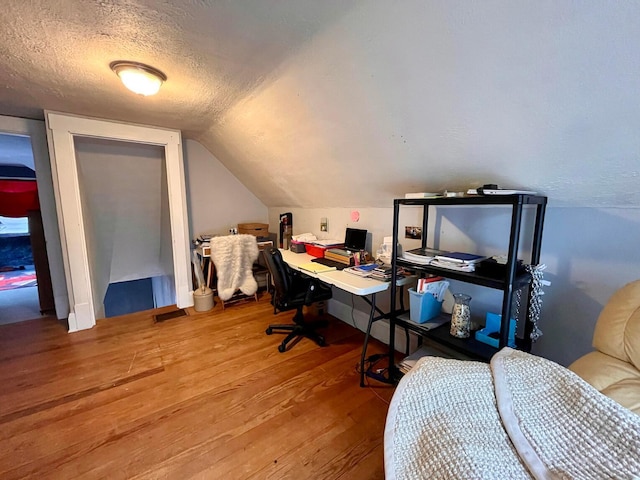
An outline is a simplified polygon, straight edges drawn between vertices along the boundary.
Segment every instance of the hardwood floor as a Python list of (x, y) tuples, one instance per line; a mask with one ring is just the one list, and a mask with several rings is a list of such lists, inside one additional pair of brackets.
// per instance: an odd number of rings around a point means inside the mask
[[(42, 319), (0, 327), (0, 477), (4, 479), (30, 478), (241, 479), (384, 479), (382, 441), (385, 417), (393, 388), (384, 385), (360, 389), (356, 369), (364, 334), (334, 318), (325, 332), (329, 347), (322, 348), (305, 339), (283, 354), (276, 351), (282, 336), (263, 333), (269, 323), (290, 323), (293, 311), (274, 315), (266, 294), (257, 302), (248, 302), (201, 313), (188, 309), (189, 316), (153, 323), (154, 311), (102, 320), (92, 330), (69, 334), (56, 320)], [(375, 341), (369, 353), (382, 352), (384, 347)]]

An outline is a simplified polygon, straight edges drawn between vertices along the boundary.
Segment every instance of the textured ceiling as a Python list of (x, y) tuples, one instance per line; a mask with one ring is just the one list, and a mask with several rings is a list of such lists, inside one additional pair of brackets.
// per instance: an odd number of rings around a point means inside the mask
[[(268, 206), (320, 207), (391, 206), (391, 199), (410, 191), (460, 190), (490, 182), (508, 187), (532, 189), (548, 195), (552, 204), (600, 206), (640, 205), (640, 115), (637, 106), (640, 90), (640, 2), (574, 1), (516, 2), (493, 0), (483, 2), (406, 0), (402, 2), (366, 2), (362, 0), (257, 0), (201, 1), (107, 0), (84, 1), (5, 0), (0, 15), (0, 114), (42, 119), (44, 109), (180, 129), (187, 138), (197, 139)], [(143, 61), (164, 71), (169, 78), (157, 96), (144, 98), (128, 93), (109, 69), (111, 60)]]
[[(274, 68), (350, 2), (338, 1), (318, 2), (311, 0), (290, 2), (234, 1), (160, 1), (156, 0), (38, 1), (7, 0), (0, 12), (0, 53), (2, 59), (0, 105), (3, 114), (42, 118), (42, 109), (48, 109), (183, 129), (188, 135), (204, 132), (231, 107), (266, 79)], [(126, 91), (109, 68), (109, 62), (120, 59), (150, 63), (170, 77), (158, 96), (146, 98), (135, 96)]]

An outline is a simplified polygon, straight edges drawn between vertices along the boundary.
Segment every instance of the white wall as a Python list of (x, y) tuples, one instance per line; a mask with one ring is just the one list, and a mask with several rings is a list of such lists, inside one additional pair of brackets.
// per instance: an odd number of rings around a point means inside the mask
[(109, 284), (113, 283), (160, 276), (173, 277), (173, 258), (171, 249), (165, 247), (170, 236), (168, 192), (166, 184), (164, 148), (153, 145), (77, 137), (75, 143), (87, 243), (90, 258), (96, 317), (101, 318), (104, 314), (103, 301)]
[[(591, 340), (596, 319), (611, 294), (621, 286), (640, 277), (640, 251), (637, 247), (637, 240), (640, 236), (640, 208), (577, 208), (548, 206), (543, 235), (541, 262), (547, 265), (544, 277), (553, 283), (545, 291), (540, 325), (545, 335), (533, 346), (533, 352), (565, 365), (591, 350)], [(440, 249), (458, 249), (485, 254), (506, 253), (510, 217), (508, 210), (482, 209), (448, 210), (438, 222)], [(383, 236), (391, 235), (393, 208), (381, 208), (307, 209), (279, 207), (269, 209), (270, 224), (276, 229), (280, 213), (293, 212), (293, 234), (310, 231), (319, 236), (320, 217), (328, 217), (330, 236), (342, 238), (346, 224), (373, 232), (372, 251), (380, 245)], [(334, 300), (328, 311), (351, 324), (355, 321), (358, 327), (365, 328), (368, 308), (363, 301), (334, 289)], [(454, 283), (452, 289), (468, 292), (473, 296), (472, 311), (477, 315), (489, 310), (500, 312), (501, 298), (496, 291), (484, 288)], [(402, 216), (401, 225), (413, 223), (420, 226), (418, 208), (413, 215), (409, 212)], [(353, 210), (359, 210), (361, 220), (356, 223), (348, 221)], [(401, 242), (406, 249), (416, 242), (401, 238)], [(528, 260), (528, 247), (523, 234), (524, 258)], [(376, 329), (383, 337), (386, 333), (380, 324)], [(388, 306), (388, 294), (380, 303)], [(430, 220), (432, 228), (436, 219), (432, 213)], [(357, 309), (351, 313), (352, 300)], [(430, 229), (429, 238), (435, 233)]]
[[(187, 187), (190, 235), (192, 239), (202, 233), (228, 234), (231, 227), (235, 227), (239, 223), (255, 222), (266, 223), (268, 219), (267, 207), (216, 159), (211, 153), (195, 140), (185, 140), (184, 145), (185, 173)], [(272, 229), (277, 227), (278, 223), (270, 225)]]
[(442, 0), (438, 1), (406, 0), (399, 2), (358, 2), (282, 63), (261, 86), (227, 112), (223, 121), (216, 122), (203, 142), (266, 204), (308, 208), (351, 206), (386, 207), (394, 197), (411, 191), (461, 190), (490, 183), (539, 191), (549, 196), (556, 205), (606, 207), (640, 203), (638, 152), (640, 148), (640, 111), (637, 107), (640, 54), (640, 1), (507, 0)]

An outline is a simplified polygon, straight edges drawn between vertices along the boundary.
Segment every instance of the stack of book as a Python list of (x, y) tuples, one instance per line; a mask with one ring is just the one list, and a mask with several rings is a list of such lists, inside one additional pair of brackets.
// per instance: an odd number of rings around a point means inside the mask
[[(391, 279), (393, 270), (391, 265), (384, 264), (380, 264), (375, 268), (371, 271), (370, 278), (377, 280), (384, 281), (390, 281)], [(397, 275), (400, 276), (404, 275), (404, 271), (401, 267), (397, 267)]]
[(349, 266), (353, 264), (353, 258), (351, 254), (345, 250), (334, 248), (332, 248), (325, 251), (324, 256), (326, 258)]
[(373, 270), (376, 268), (377, 264), (373, 263), (357, 266), (346, 267), (343, 271), (359, 276), (364, 277), (370, 277)]

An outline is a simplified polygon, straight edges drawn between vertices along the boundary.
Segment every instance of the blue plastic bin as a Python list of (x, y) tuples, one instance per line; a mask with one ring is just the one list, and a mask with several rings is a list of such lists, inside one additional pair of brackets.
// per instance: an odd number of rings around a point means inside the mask
[(442, 301), (437, 301), (433, 295), (429, 293), (418, 293), (415, 289), (411, 288), (409, 289), (410, 299), (410, 320), (417, 323), (424, 323), (436, 317), (440, 314), (442, 306)]

